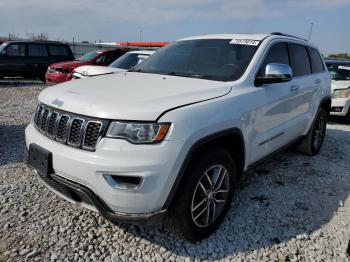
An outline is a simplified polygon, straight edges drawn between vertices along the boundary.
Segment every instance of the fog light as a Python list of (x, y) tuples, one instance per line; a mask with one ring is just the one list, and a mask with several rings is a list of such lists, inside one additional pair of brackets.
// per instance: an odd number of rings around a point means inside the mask
[(344, 107), (332, 107), (331, 110), (333, 112), (342, 112), (343, 108)]
[(125, 176), (115, 175), (105, 174), (104, 177), (106, 181), (111, 187), (115, 189), (132, 190), (136, 190), (140, 187), (142, 182), (142, 178), (141, 177)]

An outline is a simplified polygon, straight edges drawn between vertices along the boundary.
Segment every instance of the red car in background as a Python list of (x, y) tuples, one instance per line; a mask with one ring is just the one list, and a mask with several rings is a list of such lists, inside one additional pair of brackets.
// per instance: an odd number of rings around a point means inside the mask
[(110, 64), (122, 55), (129, 51), (128, 49), (122, 49), (118, 49), (106, 50), (98, 50), (90, 52), (83, 56), (73, 61), (62, 62), (53, 64), (49, 66), (45, 75), (46, 83), (48, 85), (53, 85), (61, 83), (68, 81), (72, 79), (72, 74), (74, 69), (80, 66), (87, 65), (94, 65), (107, 66)]

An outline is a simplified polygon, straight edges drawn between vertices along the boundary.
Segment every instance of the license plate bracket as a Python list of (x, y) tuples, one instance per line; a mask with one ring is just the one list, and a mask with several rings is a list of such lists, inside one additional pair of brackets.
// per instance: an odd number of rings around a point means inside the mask
[(40, 175), (47, 176), (51, 174), (53, 170), (52, 167), (52, 153), (49, 151), (35, 144), (30, 144), (29, 149), (28, 164), (40, 174)]

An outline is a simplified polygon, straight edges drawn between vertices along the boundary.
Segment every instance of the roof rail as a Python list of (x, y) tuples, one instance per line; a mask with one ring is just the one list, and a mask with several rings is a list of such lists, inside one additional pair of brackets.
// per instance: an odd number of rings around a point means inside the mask
[(34, 42), (47, 43), (61, 43), (63, 42), (51, 40), (33, 40), (30, 42)]
[(297, 36), (292, 35), (279, 32), (273, 32), (269, 35), (276, 35), (289, 37), (299, 39), (304, 41), (309, 42), (308, 40)]

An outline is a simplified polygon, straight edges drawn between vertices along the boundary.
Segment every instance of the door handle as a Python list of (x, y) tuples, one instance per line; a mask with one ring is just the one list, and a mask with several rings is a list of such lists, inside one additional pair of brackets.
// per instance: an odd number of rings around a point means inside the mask
[(322, 81), (320, 79), (316, 79), (315, 82), (315, 84), (321, 84)]
[(299, 89), (299, 86), (297, 85), (294, 85), (290, 86), (290, 90), (292, 91), (295, 91)]

